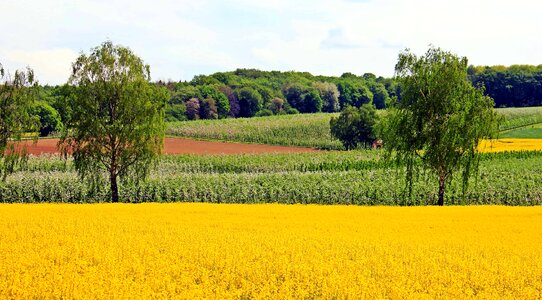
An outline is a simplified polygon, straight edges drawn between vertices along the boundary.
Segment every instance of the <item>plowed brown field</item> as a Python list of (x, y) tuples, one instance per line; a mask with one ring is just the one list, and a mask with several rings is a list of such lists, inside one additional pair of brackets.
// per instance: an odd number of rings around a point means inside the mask
[[(291, 147), (255, 144), (248, 144), (221, 142), (195, 140), (179, 138), (166, 138), (164, 142), (164, 154), (200, 154), (204, 155), (219, 154), (234, 154), (257, 153), (296, 153), (316, 151), (316, 149), (297, 147)], [(27, 153), (35, 155), (60, 153), (57, 147), (58, 139), (40, 139), (35, 143), (27, 141), (17, 143), (27, 148)]]

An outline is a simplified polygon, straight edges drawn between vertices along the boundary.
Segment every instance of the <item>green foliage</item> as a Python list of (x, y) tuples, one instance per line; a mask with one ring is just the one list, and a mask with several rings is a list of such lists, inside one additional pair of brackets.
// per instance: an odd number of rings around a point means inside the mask
[(503, 118), (498, 129), (503, 130), (508, 130), (536, 124), (542, 123), (542, 107), (530, 107), (528, 108), (501, 108), (496, 110)]
[[(138, 185), (128, 182), (121, 182), (119, 202), (171, 202), (176, 201), (226, 203), (301, 203), (375, 205), (431, 205), (437, 192), (431, 187), (434, 179), (430, 174), (421, 174), (414, 183), (414, 190), (410, 196), (404, 193), (404, 168), (398, 173), (392, 164), (380, 158), (380, 151), (353, 151), (347, 152), (323, 151), (314, 153), (294, 154), (272, 154), (213, 156), (165, 156), (161, 158), (158, 167), (152, 171), (147, 181)], [(483, 154), (480, 161), (480, 177), (477, 181), (477, 188), (470, 190), (463, 196), (461, 179), (451, 179), (446, 197), (446, 203), (457, 205), (493, 204), (500, 205), (542, 205), (542, 187), (539, 183), (542, 163), (542, 152)], [(65, 162), (57, 157), (30, 158), (25, 170), (20, 170), (9, 176), (0, 190), (0, 202), (67, 202), (72, 203), (103, 202), (109, 195), (106, 180), (102, 178), (102, 184), (94, 187), (78, 179), (71, 161)]]
[(281, 98), (276, 97), (272, 99), (268, 105), (268, 109), (272, 111), (273, 114), (280, 114), (284, 112), (284, 100)]
[(257, 91), (252, 88), (248, 87), (244, 87), (236, 91), (236, 96), (239, 102), (240, 108), (240, 117), (252, 117), (261, 109), (262, 105), (262, 97)]
[(340, 93), (335, 84), (327, 82), (314, 82), (313, 85), (315, 89), (319, 92), (320, 96), (323, 101), (322, 111), (327, 112), (336, 112), (340, 110), (339, 97)]
[(13, 144), (8, 142), (12, 140), (20, 140), (26, 132), (33, 131), (39, 126), (39, 121), (30, 115), (29, 111), (36, 97), (35, 92), (37, 85), (34, 81), (34, 73), (32, 69), (28, 68), (24, 71), (16, 70), (12, 78), (5, 70), (0, 63), (0, 177), (3, 179), (12, 171), (15, 166), (25, 160), (25, 153), (20, 149), (16, 149)]
[(63, 85), (54, 87), (51, 94), (51, 98), (48, 102), (58, 113), (61, 119), (61, 123), (64, 124), (69, 121), (71, 114), (72, 108), (70, 104), (73, 97), (75, 97), (75, 87), (68, 84)]
[[(209, 98), (211, 102), (214, 102), (214, 107), (217, 109), (210, 109), (215, 113), (208, 114), (209, 117), (207, 117), (207, 114), (200, 114), (205, 118), (209, 118), (213, 119), (218, 117), (223, 118), (227, 117), (230, 110), (230, 107), (228, 99), (219, 89), (217, 86), (204, 85), (199, 87), (201, 97), (207, 101)], [(207, 105), (203, 105), (204, 108)]]
[(378, 119), (374, 105), (368, 104), (364, 104), (359, 109), (354, 107), (348, 106), (343, 110), (338, 118), (331, 118), (330, 125), (331, 136), (341, 141), (344, 147), (348, 150), (354, 149), (360, 144), (366, 148), (371, 147), (376, 138), (376, 132), (375, 127), (377, 123)]
[(318, 90), (314, 88), (296, 82), (296, 83), (287, 84), (283, 90), (285, 97), (290, 105), (297, 110), (302, 113), (313, 113), (322, 111), (323, 101)]
[(214, 99), (209, 97), (201, 101), (200, 112), (200, 116), (204, 119), (217, 119), (218, 117), (217, 107), (216, 103)]
[(200, 119), (200, 101), (196, 98), (192, 98), (186, 102), (186, 115), (189, 121), (190, 120), (196, 120)]
[(272, 116), (274, 112), (269, 109), (264, 109), (260, 110), (258, 113), (257, 112), (255, 116), (257, 117)]
[(286, 99), (291, 106), (301, 112), (304, 108), (304, 94), (305, 94), (308, 87), (301, 85), (303, 84), (297, 83), (290, 83), (285, 86), (283, 92)]
[(401, 53), (396, 67), (397, 79), (402, 86), (401, 100), (388, 112), (384, 135), (384, 144), (390, 153), (393, 153), (398, 161), (405, 162), (407, 167), (407, 181), (411, 186), (413, 174), (416, 170), (415, 158), (419, 157), (425, 166), (437, 175), (439, 180), (438, 204), (443, 206), (445, 187), (457, 169), (462, 169), (464, 189), (465, 193), (469, 178), (477, 169), (477, 146), (482, 138), (490, 137), (496, 130), (497, 116), (493, 109), (493, 100), (483, 95), (483, 90), (474, 88), (467, 78), (467, 60), (437, 48), (430, 48), (424, 56), (418, 57), (407, 50)]
[(202, 96), (198, 87), (192, 85), (181, 83), (176, 85), (175, 89), (172, 96), (169, 101), (170, 104), (178, 104), (186, 102), (193, 98), (202, 98)]
[(31, 115), (39, 119), (40, 125), (39, 131), (41, 137), (45, 137), (54, 132), (60, 132), (63, 128), (63, 124), (61, 120), (60, 114), (52, 107), (48, 104), (42, 101), (38, 101), (33, 104), (30, 110), (30, 115)]
[(531, 125), (499, 133), (499, 138), (511, 138), (534, 139), (542, 139), (542, 123), (538, 123), (540, 124)]
[(302, 112), (308, 113), (312, 113), (321, 112), (323, 104), (323, 101), (318, 91), (313, 89), (303, 95), (303, 104), (302, 108), (303, 108)]
[(291, 107), (286, 109), (286, 113), (292, 115), (301, 113), (296, 109)]
[(494, 99), (496, 107), (511, 107), (538, 106), (542, 106), (542, 65), (535, 66), (523, 65), (513, 65), (509, 67), (499, 66), (487, 67), (478, 67), (470, 66), (468, 70), (470, 80), (477, 86), (484, 86), (486, 93)]
[(188, 120), (186, 115), (187, 113), (186, 105), (183, 103), (179, 103), (181, 104), (173, 104), (166, 107), (165, 114), (166, 121), (168, 122), (183, 121)]
[(373, 95), (367, 86), (362, 82), (350, 80), (343, 80), (338, 83), (337, 86), (340, 93), (339, 100), (341, 109), (343, 109), (347, 106), (359, 107), (364, 104), (372, 103), (373, 99)]
[(164, 107), (169, 96), (166, 89), (150, 83), (150, 71), (147, 65), (127, 48), (114, 45), (109, 41), (93, 49), (89, 55), (81, 54), (73, 64), (73, 72), (69, 82), (76, 87), (76, 95), (73, 99), (72, 106), (73, 111), (67, 130), (61, 140), (67, 152), (72, 150), (76, 169), (82, 178), (89, 177), (96, 187), (100, 182), (102, 171), (106, 171), (110, 179), (111, 199), (114, 202), (118, 201), (117, 177), (127, 180), (132, 179), (136, 181), (146, 178), (152, 163), (160, 153), (163, 145), (164, 129)]
[(375, 83), (370, 85), (370, 89), (373, 95), (373, 99), (372, 103), (374, 104), (377, 109), (385, 109), (386, 107), (386, 103), (390, 102), (390, 98), (388, 93), (386, 89), (382, 84)]
[(283, 115), (250, 119), (245, 119), (200, 120), (195, 122), (178, 122), (168, 124), (167, 134), (182, 137), (202, 139), (210, 139), (252, 143), (269, 144), (291, 146), (301, 146), (328, 149), (342, 149), (341, 143), (330, 136), (329, 123), (333, 114), (317, 113), (319, 114)]

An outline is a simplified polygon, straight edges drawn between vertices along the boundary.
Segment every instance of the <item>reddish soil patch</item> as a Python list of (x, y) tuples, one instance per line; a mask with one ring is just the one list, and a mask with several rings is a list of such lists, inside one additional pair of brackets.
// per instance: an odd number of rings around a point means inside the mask
[[(164, 154), (201, 154), (205, 155), (218, 154), (234, 154), (257, 153), (296, 153), (318, 151), (315, 149), (309, 148), (277, 146), (270, 145), (250, 144), (204, 141), (179, 138), (166, 138), (164, 144)], [(28, 141), (18, 142), (18, 146), (26, 147), (27, 153), (35, 155), (48, 154), (55, 154), (59, 153), (57, 146), (58, 139), (40, 139), (35, 143)]]

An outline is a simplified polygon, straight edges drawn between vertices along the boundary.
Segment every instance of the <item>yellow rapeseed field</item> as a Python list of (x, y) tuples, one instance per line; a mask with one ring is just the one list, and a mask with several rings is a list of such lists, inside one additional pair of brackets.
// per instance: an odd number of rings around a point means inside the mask
[(252, 298), (283, 299), (340, 298), (442, 299), (481, 298), (540, 299), (542, 292), (542, 207), (501, 207), (497, 206), (445, 207), (372, 207), (293, 205), (142, 204), (138, 205), (116, 204), (72, 205), (56, 204), (24, 205), (0, 205), (0, 299), (61, 298), (74, 299), (178, 298), (245, 299)]
[(478, 149), (482, 152), (495, 152), (518, 151), (542, 151), (542, 139), (524, 139), (506, 138), (508, 139), (485, 140), (480, 144)]

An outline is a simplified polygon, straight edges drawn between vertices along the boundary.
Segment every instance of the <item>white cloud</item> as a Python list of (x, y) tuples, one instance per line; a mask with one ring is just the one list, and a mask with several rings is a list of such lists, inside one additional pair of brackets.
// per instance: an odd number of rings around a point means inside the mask
[(23, 69), (28, 66), (34, 70), (36, 78), (40, 83), (61, 84), (67, 81), (71, 72), (71, 64), (77, 57), (79, 54), (70, 49), (44, 49), (40, 50), (33, 50), (27, 51), (23, 50), (13, 51), (0, 51), (0, 55), (4, 60), (3, 64), (4, 68), (12, 72), (17, 69)]
[(5, 29), (0, 37), (0, 60), (6, 65), (32, 65), (41, 82), (59, 83), (65, 80), (75, 53), (86, 51), (107, 39), (129, 47), (151, 65), (154, 78), (189, 79), (196, 74), (228, 70), (238, 67), (254, 67), (263, 69), (296, 70), (322, 74), (339, 75), (344, 72), (362, 73), (369, 72), (390, 77), (399, 51), (407, 47), (418, 53), (423, 53), (432, 44), (468, 57), (473, 64), (512, 64), (517, 63), (542, 64), (542, 41), (539, 37), (542, 20), (538, 15), (542, 8), (542, 2), (531, 0), (517, 0), (513, 2), (501, 0), (443, 0), (439, 1), (419, 0), (373, 0), (313, 1), (263, 0), (259, 1), (239, 0), (220, 1), (158, 0), (147, 2), (120, 0), (81, 0), (77, 1), (59, 0), (5, 0), (0, 11), (0, 18)]

